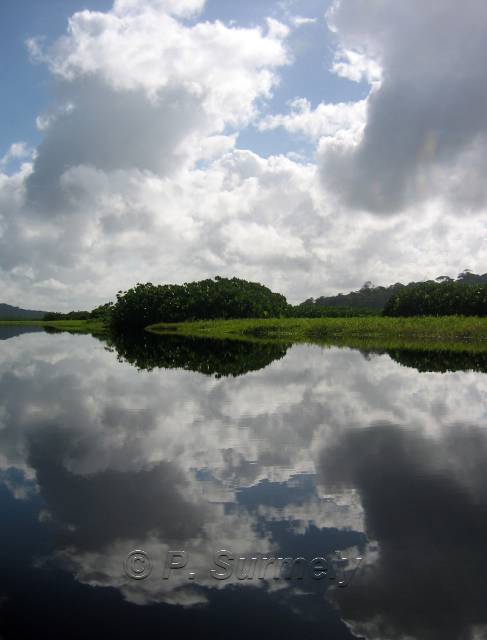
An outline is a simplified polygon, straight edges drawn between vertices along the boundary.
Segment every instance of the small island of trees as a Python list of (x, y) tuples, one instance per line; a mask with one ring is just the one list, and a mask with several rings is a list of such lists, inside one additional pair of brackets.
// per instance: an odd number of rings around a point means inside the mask
[[(345, 318), (375, 316), (403, 317), (426, 316), (487, 316), (487, 274), (480, 276), (467, 271), (461, 273), (456, 280), (442, 276), (433, 281), (404, 284), (397, 283), (388, 287), (376, 287), (368, 281), (359, 291), (330, 298), (309, 299), (298, 305), (290, 305), (284, 296), (259, 283), (237, 278), (227, 278), (219, 277), (181, 284), (165, 284), (139, 283), (126, 291), (118, 291), (115, 303), (106, 303), (91, 311), (73, 311), (67, 314), (47, 313), (43, 320), (50, 321), (68, 320), (72, 321), (83, 320), (102, 321), (115, 331), (139, 329), (158, 323), (177, 323), (200, 320), (311, 318)], [(336, 304), (339, 301), (348, 302), (349, 306)]]

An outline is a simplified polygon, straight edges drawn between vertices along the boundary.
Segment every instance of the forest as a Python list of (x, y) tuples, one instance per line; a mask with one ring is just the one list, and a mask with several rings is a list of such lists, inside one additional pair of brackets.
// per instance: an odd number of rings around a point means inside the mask
[(327, 298), (308, 299), (297, 305), (289, 304), (284, 295), (274, 292), (262, 284), (238, 278), (227, 278), (219, 277), (181, 284), (165, 284), (139, 283), (126, 291), (118, 291), (115, 303), (109, 302), (89, 311), (74, 311), (67, 313), (46, 313), (43, 319), (47, 321), (70, 320), (102, 320), (116, 330), (145, 327), (157, 323), (167, 323), (200, 320), (262, 318), (343, 318), (375, 316), (393, 316), (397, 317), (462, 315), (469, 316), (487, 316), (487, 274), (477, 275), (465, 270), (455, 279), (444, 276), (425, 282), (413, 282), (406, 285), (399, 283), (386, 287), (376, 286), (367, 281), (360, 290)]

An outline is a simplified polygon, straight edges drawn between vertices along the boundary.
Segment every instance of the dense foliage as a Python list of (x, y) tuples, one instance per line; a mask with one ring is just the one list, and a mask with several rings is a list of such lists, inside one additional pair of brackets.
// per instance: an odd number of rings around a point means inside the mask
[(86, 320), (90, 319), (91, 315), (90, 311), (72, 311), (67, 313), (55, 312), (49, 312), (44, 315), (43, 320), (46, 321), (73, 320)]
[(91, 311), (90, 315), (90, 319), (96, 320), (100, 320), (109, 321), (111, 317), (111, 313), (113, 308), (113, 304), (114, 303), (110, 302), (105, 304), (98, 307)]
[(332, 317), (359, 317), (380, 315), (380, 311), (373, 308), (349, 307), (334, 306), (330, 307), (324, 306), (307, 301), (291, 308), (289, 315), (293, 317), (309, 318)]
[[(364, 308), (373, 309), (377, 311), (382, 311), (391, 298), (402, 291), (406, 287), (413, 287), (423, 283), (413, 282), (408, 284), (396, 283), (386, 287), (382, 286), (376, 286), (369, 281), (364, 284), (360, 290), (328, 297), (323, 296), (316, 299), (308, 299), (303, 304), (316, 309), (323, 307), (346, 307), (356, 309)], [(487, 284), (487, 274), (480, 275), (473, 273), (467, 269), (460, 273), (455, 280), (446, 276), (440, 276), (435, 280), (443, 285), (455, 283), (462, 285), (483, 284)]]
[(316, 309), (325, 308), (346, 308), (359, 310), (370, 309), (380, 313), (388, 301), (397, 291), (404, 287), (401, 283), (397, 283), (388, 287), (380, 286), (375, 286), (368, 281), (360, 290), (351, 292), (347, 294), (339, 294), (335, 296), (327, 297), (322, 296), (316, 299), (309, 299), (302, 304)]
[(212, 279), (178, 285), (168, 285), (138, 284), (133, 288), (125, 292), (119, 292), (111, 313), (111, 323), (115, 328), (142, 327), (159, 322), (176, 322), (200, 319), (250, 318), (279, 317), (286, 315), (289, 307), (284, 296), (273, 292), (263, 285), (236, 278), (229, 279), (217, 277)]
[(114, 303), (108, 303), (98, 307), (91, 311), (73, 311), (65, 313), (57, 312), (51, 312), (45, 313), (42, 319), (46, 321), (75, 320), (104, 320), (108, 322), (113, 304)]
[(446, 316), (450, 315), (481, 316), (487, 315), (487, 284), (464, 284), (452, 281), (444, 282), (427, 282), (404, 287), (393, 296), (386, 305), (383, 312), (384, 316)]
[(455, 280), (446, 276), (441, 276), (434, 281), (404, 284), (397, 283), (388, 287), (376, 286), (367, 281), (360, 290), (331, 297), (311, 298), (295, 306), (288, 304), (285, 297), (260, 284), (236, 278), (231, 279), (218, 277), (179, 285), (172, 284), (156, 285), (151, 283), (139, 284), (127, 291), (118, 293), (116, 303), (107, 303), (91, 311), (72, 311), (68, 313), (46, 313), (43, 320), (91, 320), (102, 321), (116, 329), (142, 328), (160, 322), (180, 322), (198, 320), (253, 318), (346, 318), (378, 315), (382, 312), (387, 316), (444, 315), (487, 315), (485, 300), (485, 288), (487, 284), (487, 274), (477, 275), (465, 269)]

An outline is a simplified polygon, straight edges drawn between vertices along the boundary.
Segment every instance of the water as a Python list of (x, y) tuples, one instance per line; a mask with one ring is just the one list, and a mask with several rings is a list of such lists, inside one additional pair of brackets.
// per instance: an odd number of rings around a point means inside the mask
[[(169, 637), (230, 638), (359, 638), (478, 639), (487, 637), (487, 475), (486, 359), (482, 354), (409, 352), (374, 353), (342, 348), (155, 338), (147, 335), (104, 342), (88, 336), (0, 330), (0, 637), (99, 638)], [(277, 560), (266, 567), (262, 558), (304, 558), (293, 565)], [(214, 556), (224, 549), (226, 565), (216, 566)], [(185, 567), (168, 570), (169, 560)]]

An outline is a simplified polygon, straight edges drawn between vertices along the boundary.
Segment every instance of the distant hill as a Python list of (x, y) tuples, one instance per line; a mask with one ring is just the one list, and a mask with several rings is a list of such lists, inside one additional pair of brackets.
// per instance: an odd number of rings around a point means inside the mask
[(23, 309), (6, 304), (0, 302), (0, 320), (38, 320), (43, 319), (46, 312), (42, 311), (28, 310)]
[[(325, 297), (323, 296), (316, 299), (308, 299), (302, 304), (312, 305), (318, 307), (341, 307), (369, 309), (373, 309), (377, 311), (382, 311), (390, 298), (402, 288), (406, 286), (415, 285), (419, 283), (414, 282), (406, 284), (396, 283), (387, 287), (374, 285), (370, 282), (366, 282), (360, 290), (334, 296)], [(445, 283), (452, 282), (463, 284), (487, 284), (487, 273), (482, 275), (474, 274), (470, 270), (466, 269), (454, 279), (444, 276), (437, 277), (433, 282)]]

